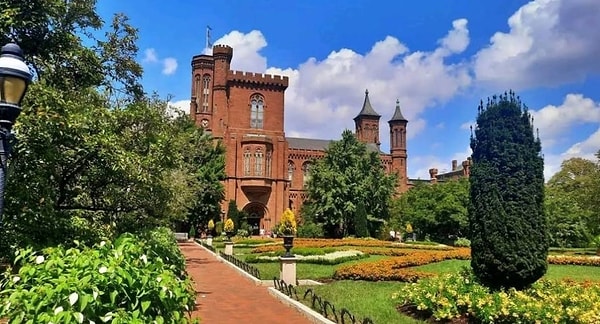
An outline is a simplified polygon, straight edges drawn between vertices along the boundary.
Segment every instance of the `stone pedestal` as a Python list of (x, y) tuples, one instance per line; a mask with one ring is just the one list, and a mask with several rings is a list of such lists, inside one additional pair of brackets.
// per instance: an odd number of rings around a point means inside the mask
[(227, 255), (233, 255), (233, 242), (225, 242), (225, 249), (224, 253)]
[(283, 280), (286, 284), (290, 284), (295, 286), (297, 281), (296, 274), (296, 262), (297, 258), (294, 256), (290, 257), (280, 257), (280, 280)]
[(207, 236), (206, 240), (206, 244), (209, 246), (212, 246), (212, 242), (213, 240), (212, 236), (208, 235), (210, 236)]

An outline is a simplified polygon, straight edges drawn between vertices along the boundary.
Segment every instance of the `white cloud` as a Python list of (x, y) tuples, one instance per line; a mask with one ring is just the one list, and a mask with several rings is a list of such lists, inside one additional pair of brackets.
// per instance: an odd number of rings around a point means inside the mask
[(598, 129), (586, 139), (580, 142), (574, 144), (561, 154), (545, 154), (545, 166), (544, 173), (546, 181), (550, 179), (555, 173), (559, 171), (563, 161), (575, 157), (579, 157), (588, 159), (593, 161), (597, 161), (595, 155), (600, 149), (600, 125)]
[(142, 59), (142, 63), (149, 64), (155, 64), (160, 62), (163, 68), (162, 71), (163, 74), (168, 75), (174, 74), (178, 66), (177, 60), (173, 57), (169, 57), (162, 59), (160, 59), (155, 49), (153, 48), (149, 48), (144, 51), (144, 58)]
[(290, 85), (286, 92), (285, 103), (286, 107), (285, 126), (287, 135), (320, 138), (338, 138), (343, 129), (354, 129), (353, 119), (362, 107), (365, 89), (368, 88), (371, 102), (375, 110), (382, 115), (380, 137), (384, 147), (388, 141), (387, 121), (394, 112), (396, 98), (400, 99), (403, 114), (409, 120), (408, 137), (412, 138), (425, 128), (426, 122), (419, 116), (426, 108), (451, 99), (455, 94), (469, 86), (471, 82), (467, 64), (446, 64), (446, 59), (465, 50), (469, 42), (466, 19), (459, 19), (454, 22), (452, 28), (445, 37), (439, 40), (439, 47), (431, 52), (411, 51), (396, 38), (389, 36), (375, 43), (368, 53), (358, 53), (351, 49), (344, 48), (331, 52), (325, 59), (310, 58), (298, 66), (290, 68), (268, 67), (266, 58), (259, 53), (268, 44), (261, 32), (256, 30), (246, 34), (234, 30), (214, 43), (231, 45), (234, 49), (232, 69), (287, 75), (290, 79)]
[(163, 68), (162, 73), (166, 75), (170, 75), (174, 73), (176, 70), (178, 66), (177, 60), (174, 58), (170, 57), (163, 59)]
[[(246, 34), (237, 31), (233, 31), (217, 40), (214, 44), (217, 45), (230, 45), (234, 50), (233, 59), (231, 65), (232, 70), (259, 72), (264, 72), (267, 68), (267, 59), (260, 54), (260, 50), (267, 46), (266, 40), (261, 32), (257, 30), (254, 30)], [(204, 54), (212, 55), (212, 49), (205, 49)]]
[(178, 114), (189, 114), (190, 104), (190, 100), (181, 100), (173, 102), (168, 102), (167, 112), (170, 116), (174, 116)]
[(147, 63), (153, 63), (158, 62), (158, 58), (156, 52), (154, 48), (149, 48), (144, 51), (145, 55), (142, 61), (142, 62)]
[(548, 148), (552, 147), (561, 140), (565, 141), (569, 139), (564, 134), (574, 127), (584, 124), (598, 124), (600, 127), (600, 103), (596, 103), (591, 98), (586, 98), (581, 94), (567, 94), (561, 106), (548, 105), (536, 111), (531, 111), (534, 121), (534, 127), (539, 128), (543, 147)]
[(410, 165), (419, 166), (413, 170), (409, 169), (409, 175), (411, 178), (430, 179), (429, 169), (433, 168), (437, 168), (439, 174), (443, 173), (450, 172), (452, 168), (452, 160), (457, 160), (459, 167), (462, 162), (472, 155), (472, 151), (470, 147), (466, 147), (464, 151), (457, 152), (444, 159), (438, 156), (430, 155), (410, 157), (409, 161)]
[(508, 19), (510, 30), (506, 33), (496, 32), (490, 40), (490, 45), (477, 53), (474, 63), (474, 70), (478, 81), (497, 87), (519, 89), (542, 86), (552, 86), (585, 79), (586, 77), (600, 72), (600, 34), (596, 30), (600, 29), (600, 0), (536, 0), (528, 3), (523, 6)]

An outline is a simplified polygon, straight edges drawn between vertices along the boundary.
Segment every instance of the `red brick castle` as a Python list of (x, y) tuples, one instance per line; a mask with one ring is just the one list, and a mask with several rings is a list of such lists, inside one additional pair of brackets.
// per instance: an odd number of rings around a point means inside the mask
[[(289, 82), (288, 77), (229, 70), (234, 50), (229, 46), (215, 45), (212, 55), (197, 55), (192, 58), (192, 78), (190, 114), (196, 124), (211, 132), (214, 137), (222, 140), (226, 148), (226, 170), (224, 211), (229, 200), (236, 200), (238, 207), (249, 213), (249, 224), (257, 231), (261, 228), (269, 230), (278, 222), (284, 210), (288, 207), (297, 212), (306, 197), (304, 189), (311, 160), (323, 157), (331, 140), (286, 137), (284, 129), (284, 95)], [(362, 108), (354, 119), (357, 138), (366, 144), (369, 150), (379, 152), (383, 165), (389, 173), (397, 173), (399, 177), (398, 192), (407, 191), (411, 183), (407, 176), (407, 160), (406, 129), (408, 121), (403, 117), (398, 101), (392, 118), (388, 121), (390, 138), (390, 154), (380, 151), (380, 116), (371, 105), (368, 91), (366, 91)]]

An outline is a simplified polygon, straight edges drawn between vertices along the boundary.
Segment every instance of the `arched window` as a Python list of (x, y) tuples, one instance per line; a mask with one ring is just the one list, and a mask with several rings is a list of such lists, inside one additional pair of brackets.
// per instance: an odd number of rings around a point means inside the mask
[(251, 116), (250, 127), (257, 129), (262, 129), (263, 127), (264, 100), (262, 96), (258, 94), (256, 94), (251, 97)]
[(198, 113), (200, 112), (201, 102), (201, 76), (199, 75), (198, 74), (195, 78), (195, 82), (194, 86), (195, 92), (193, 95), (195, 98), (195, 107), (196, 111), (194, 112)]
[(209, 104), (210, 84), (210, 76), (205, 74), (202, 80), (202, 112), (208, 112), (209, 110)]
[(262, 176), (263, 174), (263, 162), (264, 154), (261, 148), (257, 148), (255, 154), (255, 175), (258, 176)]
[(295, 166), (293, 162), (292, 161), (288, 161), (287, 169), (288, 175), (288, 179), (290, 182), (291, 183), (293, 179), (293, 175), (295, 168)]
[(272, 161), (272, 151), (270, 150), (268, 150), (266, 154), (266, 167), (265, 176), (267, 177), (271, 177)]
[(303, 186), (306, 186), (308, 182), (310, 179), (310, 168), (311, 166), (309, 162), (305, 162), (302, 166), (303, 178)]
[(252, 155), (249, 148), (246, 148), (244, 152), (244, 174), (245, 176), (249, 176), (250, 174), (250, 163), (251, 155)]

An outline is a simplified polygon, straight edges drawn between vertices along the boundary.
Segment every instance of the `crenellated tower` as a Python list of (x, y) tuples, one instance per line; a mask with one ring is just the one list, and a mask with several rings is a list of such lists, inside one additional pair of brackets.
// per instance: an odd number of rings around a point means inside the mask
[(407, 165), (407, 149), (406, 132), (408, 120), (403, 115), (401, 111), (399, 100), (397, 100), (395, 110), (392, 118), (388, 121), (390, 130), (390, 151), (392, 158), (392, 170), (396, 171), (399, 177), (398, 182), (399, 193), (408, 190)]
[(216, 138), (222, 138), (227, 122), (227, 93), (226, 89), (231, 60), (233, 55), (233, 48), (223, 45), (217, 45), (213, 47), (213, 55), (198, 55), (193, 57), (192, 62), (192, 84), (191, 95), (190, 114), (195, 121), (196, 125), (200, 126), (213, 133)]
[(379, 123), (381, 115), (378, 114), (373, 108), (370, 102), (369, 97), (369, 93), (368, 88), (365, 92), (365, 97), (364, 101), (363, 106), (359, 114), (354, 118), (355, 124), (355, 130), (358, 140), (362, 142), (367, 144), (371, 143), (376, 144), (378, 148), (380, 146), (379, 133)]

